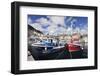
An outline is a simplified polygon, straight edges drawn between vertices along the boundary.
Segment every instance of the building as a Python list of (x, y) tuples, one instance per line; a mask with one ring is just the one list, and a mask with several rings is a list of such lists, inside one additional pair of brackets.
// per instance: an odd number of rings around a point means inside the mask
[(40, 31), (29, 25), (28, 26), (28, 43), (31, 44), (36, 42), (40, 40), (42, 39), (39, 37), (43, 36), (43, 33)]

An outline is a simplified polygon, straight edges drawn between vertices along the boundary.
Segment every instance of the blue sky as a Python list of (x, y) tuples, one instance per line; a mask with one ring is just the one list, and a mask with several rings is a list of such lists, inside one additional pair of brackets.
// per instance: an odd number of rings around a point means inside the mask
[(60, 31), (60, 32), (64, 33), (63, 32), (67, 31), (69, 28), (76, 29), (77, 28), (81, 30), (85, 30), (85, 32), (87, 32), (88, 22), (88, 17), (84, 17), (72, 16), (54, 16), (56, 15), (52, 16), (40, 15), (28, 15), (28, 24), (29, 24), (35, 28), (45, 33), (50, 33), (52, 30), (54, 33), (59, 32), (59, 31), (60, 30), (65, 30), (65, 31)]

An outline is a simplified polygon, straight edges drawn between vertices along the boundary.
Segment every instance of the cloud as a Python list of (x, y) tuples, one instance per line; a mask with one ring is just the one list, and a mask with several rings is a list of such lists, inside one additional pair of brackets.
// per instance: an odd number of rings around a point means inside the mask
[(32, 21), (29, 17), (28, 22), (29, 24), (36, 29), (41, 31), (45, 34), (55, 35), (60, 34), (72, 34), (74, 32), (83, 34), (87, 34), (87, 27), (85, 24), (83, 28), (77, 27), (76, 26), (73, 30), (72, 26), (73, 27), (76, 25), (74, 23), (78, 20), (76, 19), (71, 18), (73, 17), (68, 17), (70, 18), (66, 19), (66, 22), (70, 22), (71, 23), (69, 27), (66, 28), (65, 26), (67, 26), (65, 23), (65, 18), (67, 17), (61, 16), (47, 16), (47, 18), (42, 17), (35, 20), (35, 23), (32, 23)]
[(36, 20), (36, 22), (41, 24), (42, 26), (46, 26), (50, 24), (50, 22), (47, 18), (41, 17), (41, 18)]
[(55, 24), (55, 25), (59, 25), (60, 24), (62, 26), (66, 25), (65, 24), (65, 17), (63, 16), (47, 16), (51, 22)]
[(28, 18), (28, 22), (27, 20), (28, 24), (32, 24), (32, 19), (30, 18)]
[[(63, 27), (65, 24), (64, 20), (65, 18), (66, 17), (62, 17), (58, 16), (60, 17), (56, 16), (48, 16), (49, 19), (42, 17), (36, 20), (36, 23), (32, 23), (31, 26), (32, 26), (36, 29), (41, 31), (45, 33), (45, 34), (50, 33), (48, 34), (52, 34), (59, 33), (57, 34), (65, 32), (65, 28)], [(57, 26), (60, 25), (61, 25), (61, 27)], [(44, 28), (42, 27), (46, 27), (46, 29)], [(49, 26), (48, 27), (48, 25), (49, 25)]]
[(72, 31), (75, 33), (80, 33), (80, 29), (81, 28), (77, 27)]
[(77, 20), (76, 19), (72, 19), (71, 22), (71, 26), (72, 28), (75, 27), (75, 23)]
[(74, 17), (70, 17), (66, 19), (66, 23), (70, 22), (73, 18)]
[(36, 29), (42, 31), (43, 33), (47, 33), (47, 29), (42, 28), (45, 27), (49, 25), (50, 23), (46, 18), (40, 17), (42, 18), (36, 19), (35, 23), (31, 23), (30, 25)]
[(85, 25), (84, 26), (80, 31), (82, 35), (87, 34), (88, 34), (88, 28), (87, 24)]

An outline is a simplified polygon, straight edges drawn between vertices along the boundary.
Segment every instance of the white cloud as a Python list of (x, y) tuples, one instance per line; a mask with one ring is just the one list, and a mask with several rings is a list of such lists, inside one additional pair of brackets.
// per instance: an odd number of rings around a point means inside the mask
[(48, 30), (41, 27), (46, 26), (51, 23), (47, 20), (47, 19), (42, 17), (42, 18), (37, 19), (36, 22), (36, 23), (29, 24), (31, 25), (31, 26), (38, 30), (42, 31), (44, 33), (48, 32), (46, 31)]
[(50, 21), (56, 25), (60, 24), (60, 25), (64, 26), (65, 24), (65, 17), (63, 16), (47, 16), (50, 20)]
[(77, 27), (72, 31), (75, 33), (80, 33), (80, 29), (81, 28)]
[(86, 26), (81, 29), (81, 33), (82, 35), (87, 34), (88, 34), (88, 27), (85, 25)]
[[(63, 27), (59, 27), (58, 24), (60, 24), (61, 26), (64, 26), (66, 24), (64, 22), (65, 17), (61, 17), (60, 16), (58, 17), (58, 16), (48, 16), (49, 20), (47, 18), (44, 18), (42, 17), (42, 18), (36, 20), (37, 23), (33, 23), (33, 24), (31, 24), (34, 28), (36, 28), (37, 30), (39, 30), (43, 32), (44, 31), (46, 34), (49, 33), (49, 34), (62, 33), (65, 32), (66, 29)], [(42, 26), (48, 26), (46, 29), (42, 28)], [(48, 25), (49, 25), (49, 26)]]
[(42, 18), (44, 17), (41, 18), (36, 20), (36, 22), (41, 24), (42, 26), (46, 26), (50, 24), (50, 21), (46, 18)]
[(70, 17), (66, 19), (66, 23), (71, 21), (73, 18), (74, 17)]
[(48, 27), (48, 31), (50, 35), (54, 35), (61, 34), (67, 34), (67, 32), (66, 28), (62, 27), (58, 27), (58, 26), (54, 24), (54, 26), (52, 23), (52, 26)]
[[(45, 34), (49, 34), (48, 33), (52, 35), (63, 34), (63, 33), (66, 34), (72, 34), (74, 32), (78, 32), (76, 33), (80, 32), (82, 34), (87, 34), (87, 27), (83, 27), (81, 30), (79, 27), (76, 27), (76, 29), (72, 29), (71, 27), (66, 28), (63, 26), (67, 26), (65, 24), (65, 17), (61, 16), (47, 16), (49, 19), (42, 17), (36, 20), (36, 23), (32, 23), (32, 20), (30, 19), (28, 19), (28, 23), (30, 23), (30, 25), (36, 29), (41, 31)], [(71, 26), (74, 26), (74, 22), (78, 21), (77, 20), (72, 18), (73, 17), (69, 17), (67, 20), (68, 23), (70, 21), (71, 22)], [(43, 29), (43, 26), (47, 26), (46, 30), (44, 27)], [(61, 26), (60, 28), (58, 25), (59, 23)]]
[(75, 24), (74, 23), (78, 20), (74, 19), (72, 20), (71, 21), (71, 27), (75, 26)]
[(27, 24), (30, 24), (32, 23), (32, 21), (29, 17), (27, 22), (29, 23)]

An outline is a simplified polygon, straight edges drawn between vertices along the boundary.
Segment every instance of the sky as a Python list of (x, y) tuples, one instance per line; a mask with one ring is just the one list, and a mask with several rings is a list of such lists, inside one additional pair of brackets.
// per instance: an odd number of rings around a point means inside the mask
[(88, 29), (87, 30), (88, 26), (88, 17), (84, 17), (74, 16), (63, 16), (49, 15), (28, 15), (27, 20), (28, 20), (28, 24), (35, 28), (36, 29), (41, 31), (45, 34), (55, 35), (62, 34), (71, 34), (73, 32), (78, 32), (83, 33), (81, 34), (87, 33)]

